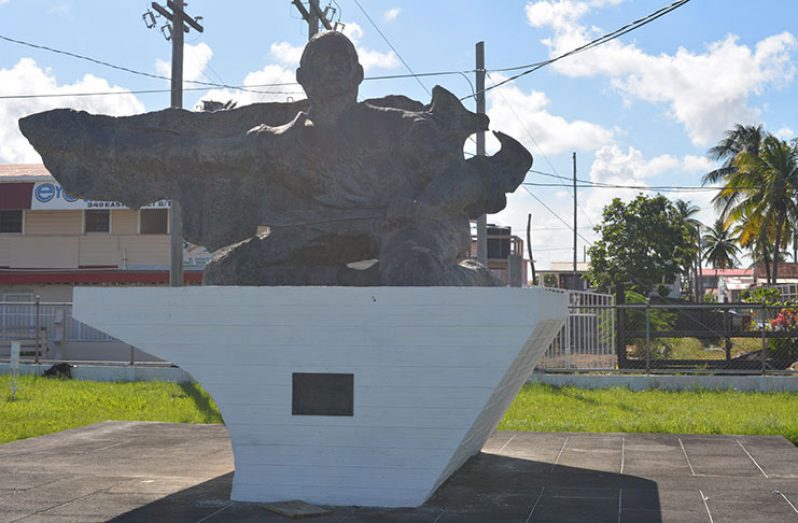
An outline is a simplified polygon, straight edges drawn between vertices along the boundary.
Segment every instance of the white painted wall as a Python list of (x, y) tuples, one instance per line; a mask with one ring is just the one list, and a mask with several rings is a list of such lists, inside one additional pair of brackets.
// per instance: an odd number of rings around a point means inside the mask
[[(452, 473), (479, 450), (561, 326), (566, 314), (566, 296), (539, 289), (482, 288), (194, 287), (172, 288), (86, 288), (76, 288), (73, 314), (78, 319), (157, 356), (172, 361), (195, 377), (216, 400), (231, 434), (236, 465), (232, 499), (257, 502), (297, 499), (320, 504), (378, 506), (418, 506)], [(293, 372), (354, 373), (354, 417), (291, 415)]]

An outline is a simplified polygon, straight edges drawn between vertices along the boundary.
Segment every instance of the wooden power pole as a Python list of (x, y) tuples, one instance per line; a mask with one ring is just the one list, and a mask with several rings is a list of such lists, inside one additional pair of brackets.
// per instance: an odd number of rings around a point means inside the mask
[[(485, 114), (486, 107), (485, 102), (485, 78), (486, 74), (485, 67), (484, 42), (482, 41), (476, 43), (476, 111), (479, 114)], [(481, 264), (487, 267), (488, 263), (487, 219), (484, 213), (477, 218), (477, 261)], [(483, 130), (476, 134), (476, 156), (485, 155), (485, 134)]]
[[(186, 14), (184, 10), (185, 4), (184, 0), (167, 0), (165, 7), (153, 1), (151, 5), (153, 10), (171, 22), (168, 32), (163, 33), (171, 42), (172, 46), (171, 79), (171, 108), (182, 109), (183, 105), (183, 72), (184, 32), (189, 32), (191, 28), (201, 33), (204, 29), (200, 22), (201, 18), (194, 18)], [(182, 212), (180, 204), (176, 199), (172, 199), (169, 214), (170, 246), (170, 286), (177, 287), (183, 285), (183, 235)], [(144, 16), (145, 23), (151, 28), (155, 26), (154, 16), (149, 10)]]
[(322, 10), (319, 4), (319, 0), (309, 0), (307, 9), (301, 0), (292, 0), (292, 4), (294, 5), (308, 25), (308, 40), (310, 41), (319, 31), (319, 24), (321, 23), (325, 29), (329, 31), (334, 30), (335, 27), (329, 19), (327, 15), (327, 10)]

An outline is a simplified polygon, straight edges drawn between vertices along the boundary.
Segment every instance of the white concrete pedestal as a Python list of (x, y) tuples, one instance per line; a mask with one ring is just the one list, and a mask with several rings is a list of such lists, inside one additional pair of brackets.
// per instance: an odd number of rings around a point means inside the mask
[[(538, 289), (488, 288), (216, 287), (148, 288), (75, 288), (74, 317), (154, 355), (172, 361), (191, 374), (216, 400), (231, 435), (236, 468), (232, 493), (233, 500), (264, 502), (298, 499), (317, 504), (404, 507), (420, 506), (439, 485), (480, 449), (562, 325), (566, 316), (566, 295)], [(351, 374), (353, 380), (352, 415), (292, 415), (294, 373)]]

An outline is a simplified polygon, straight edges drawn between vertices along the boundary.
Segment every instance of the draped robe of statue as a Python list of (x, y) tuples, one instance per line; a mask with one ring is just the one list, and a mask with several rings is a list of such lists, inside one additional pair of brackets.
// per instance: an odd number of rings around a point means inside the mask
[(399, 95), (357, 103), (357, 88), (364, 74), (353, 45), (341, 33), (329, 32), (315, 37), (306, 48), (296, 76), (309, 98), (298, 102), (257, 104), (209, 114), (172, 109), (128, 117), (95, 115), (63, 109), (36, 114), (20, 120), (20, 129), (41, 155), (45, 165), (71, 196), (119, 201), (133, 209), (167, 197), (181, 202), (185, 240), (218, 252), (205, 271), (203, 283), (219, 285), (498, 285), (487, 269), (467, 258), (471, 245), (469, 219), (505, 208), (506, 194), (516, 189), (532, 164), (532, 157), (520, 143), (501, 133), (494, 133), (503, 147), (495, 156), (463, 158), (464, 141), (473, 133), (488, 129), (488, 117), (469, 112), (452, 93), (435, 86), (428, 106)]

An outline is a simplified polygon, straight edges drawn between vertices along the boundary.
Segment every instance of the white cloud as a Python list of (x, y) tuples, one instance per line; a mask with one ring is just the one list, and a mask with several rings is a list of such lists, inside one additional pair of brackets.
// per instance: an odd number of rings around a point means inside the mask
[(716, 163), (704, 156), (687, 155), (682, 159), (681, 166), (682, 171), (693, 174), (704, 174), (711, 171), (717, 167)]
[[(687, 155), (681, 159), (668, 155), (661, 155), (647, 160), (640, 151), (630, 146), (626, 152), (614, 144), (603, 147), (596, 152), (589, 173), (589, 179), (593, 182), (615, 185), (636, 186), (663, 185), (681, 185), (673, 182), (675, 175), (686, 174), (702, 174), (712, 169), (714, 164), (701, 156)], [(638, 189), (621, 188), (605, 189), (590, 189), (585, 205), (585, 210), (594, 222), (600, 222), (603, 209), (613, 198), (618, 197), (628, 202), (642, 192)], [(665, 194), (672, 200), (681, 199), (688, 200), (702, 209), (697, 218), (706, 223), (711, 223), (715, 216), (711, 201), (715, 194), (711, 191), (683, 193), (673, 192)], [(698, 185), (698, 180), (696, 176), (696, 181), (685, 185)], [(644, 191), (649, 196), (655, 193)], [(652, 179), (662, 177), (657, 182)]]
[[(295, 84), (295, 74), (293, 70), (275, 64), (271, 64), (258, 71), (249, 73), (244, 79), (243, 84), (247, 89), (246, 91), (223, 89), (212, 89), (203, 96), (201, 100), (212, 100), (222, 102), (235, 101), (239, 106), (262, 102), (284, 102), (290, 99), (304, 99), (305, 95), (300, 86)], [(271, 86), (268, 84), (289, 84)]]
[(391, 22), (395, 20), (399, 15), (402, 9), (398, 8), (391, 8), (384, 13), (383, 17), (386, 22)]
[(22, 58), (10, 69), (0, 69), (0, 95), (39, 94), (70, 94), (88, 92), (117, 92), (125, 94), (102, 96), (80, 97), (57, 97), (8, 100), (0, 104), (0, 161), (11, 163), (26, 163), (41, 162), (40, 158), (19, 131), (17, 123), (18, 119), (27, 115), (52, 109), (69, 107), (94, 113), (108, 114), (118, 116), (140, 113), (145, 110), (144, 105), (126, 89), (111, 85), (104, 79), (88, 74), (73, 84), (59, 84), (51, 71), (40, 68), (32, 58)]
[[(609, 142), (613, 132), (596, 124), (580, 120), (569, 121), (562, 117), (551, 113), (548, 109), (550, 102), (544, 93), (537, 91), (525, 92), (512, 84), (488, 91), (488, 114), (491, 120), (491, 127), (500, 130), (522, 142), (536, 156), (541, 149), (547, 156), (573, 150), (593, 150)], [(499, 82), (501, 78), (493, 74), (492, 81)]]
[[(353, 22), (348, 22), (345, 26), (343, 33), (352, 41), (356, 48), (359, 56), (360, 62), (365, 71), (378, 68), (385, 69), (391, 69), (398, 68), (401, 64), (399, 58), (393, 51), (383, 52), (376, 51), (360, 45), (360, 40), (364, 34), (361, 26)], [(275, 42), (270, 47), (270, 55), (283, 65), (296, 67), (299, 63), (305, 45), (296, 46), (287, 42)]]
[[(665, 105), (670, 116), (682, 124), (694, 145), (703, 147), (714, 143), (733, 123), (753, 123), (759, 120), (761, 111), (750, 105), (749, 98), (762, 93), (768, 88), (784, 86), (793, 80), (797, 70), (791, 58), (798, 45), (798, 40), (790, 33), (784, 32), (763, 39), (752, 48), (738, 43), (737, 37), (731, 35), (720, 41), (710, 44), (703, 53), (680, 48), (673, 54), (648, 54), (633, 44), (625, 44), (617, 40), (555, 63), (553, 67), (561, 73), (574, 77), (602, 75), (609, 77), (612, 85), (630, 103), (636, 100)], [(604, 31), (581, 24), (581, 20), (591, 8), (620, 3), (612, 0), (585, 1), (567, 0), (545, 0), (527, 3), (526, 17), (532, 26), (552, 28), (554, 37), (543, 40), (553, 57), (586, 43)]]
[(775, 131), (774, 135), (779, 138), (783, 140), (790, 140), (796, 137), (796, 133), (790, 128), (785, 126)]
[[(212, 49), (206, 43), (200, 43), (196, 45), (185, 44), (184, 49), (184, 64), (183, 73), (184, 87), (192, 87), (186, 82), (200, 81), (210, 81), (204, 74), (207, 67), (213, 55)], [(156, 72), (160, 75), (167, 77), (171, 77), (171, 62), (159, 59), (157, 59), (155, 65)]]

